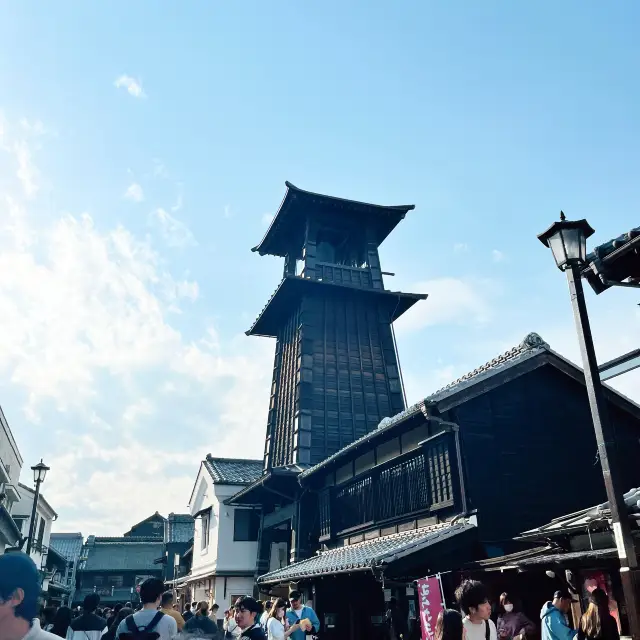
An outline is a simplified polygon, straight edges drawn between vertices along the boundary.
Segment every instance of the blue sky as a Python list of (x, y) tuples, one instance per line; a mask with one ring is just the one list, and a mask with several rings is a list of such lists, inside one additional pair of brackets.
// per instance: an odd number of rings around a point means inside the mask
[[(638, 224), (640, 132), (638, 117), (639, 7), (634, 3), (386, 2), (282, 2), (99, 3), (57, 2), (48, 6), (25, 1), (4, 8), (0, 31), (0, 284), (0, 400), (28, 467), (42, 457), (53, 467), (44, 492), (60, 514), (57, 529), (116, 535), (152, 511), (184, 511), (200, 460), (205, 455), (261, 456), (274, 343), (243, 335), (279, 282), (281, 261), (251, 253), (284, 195), (286, 179), (305, 189), (383, 204), (417, 204), (380, 250), (384, 268), (397, 274), (388, 287), (428, 293), (430, 297), (397, 323), (399, 347), (410, 403), (518, 343), (530, 331), (538, 331), (558, 352), (578, 359), (565, 281), (535, 237), (564, 210), (569, 217), (587, 217), (602, 242)], [(637, 295), (627, 290), (588, 297), (601, 361), (639, 345)], [(619, 388), (639, 401), (638, 375), (619, 380)]]

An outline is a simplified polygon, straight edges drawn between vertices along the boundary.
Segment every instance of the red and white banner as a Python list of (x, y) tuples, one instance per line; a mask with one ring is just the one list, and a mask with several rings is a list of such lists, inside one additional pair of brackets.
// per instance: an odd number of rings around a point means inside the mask
[(439, 612), (444, 609), (444, 605), (442, 601), (442, 592), (439, 577), (434, 576), (426, 578), (417, 581), (418, 595), (422, 635), (422, 640), (434, 640), (436, 623)]

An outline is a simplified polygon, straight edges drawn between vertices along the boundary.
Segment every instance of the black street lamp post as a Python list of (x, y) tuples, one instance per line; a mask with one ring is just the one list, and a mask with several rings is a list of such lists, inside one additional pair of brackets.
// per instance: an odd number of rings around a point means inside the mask
[(585, 379), (599, 455), (610, 510), (613, 529), (620, 562), (620, 573), (631, 634), (634, 639), (640, 640), (640, 615), (636, 593), (636, 576), (638, 564), (630, 527), (619, 468), (616, 462), (615, 436), (610, 423), (598, 367), (590, 324), (583, 290), (581, 270), (586, 261), (586, 239), (595, 232), (586, 220), (568, 221), (561, 211), (561, 219), (537, 237), (543, 244), (551, 249), (558, 268), (566, 273), (582, 357)]
[(42, 458), (40, 462), (31, 468), (34, 474), (35, 493), (32, 510), (29, 531), (29, 535), (26, 553), (30, 554), (33, 545), (33, 541), (35, 534), (35, 522), (40, 491), (40, 485), (44, 482), (46, 475), (50, 468), (44, 465)]

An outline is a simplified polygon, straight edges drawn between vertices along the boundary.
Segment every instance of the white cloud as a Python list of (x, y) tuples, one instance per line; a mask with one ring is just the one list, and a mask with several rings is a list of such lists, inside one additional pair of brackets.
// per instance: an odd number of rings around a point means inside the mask
[(36, 120), (32, 122), (25, 118), (21, 118), (19, 122), (21, 127), (27, 132), (36, 136), (43, 135), (48, 132), (44, 125), (40, 120)]
[(505, 256), (503, 252), (499, 250), (495, 249), (493, 250), (492, 251), (492, 258), (493, 262), (497, 263), (501, 262), (505, 260)]
[(19, 140), (14, 143), (13, 149), (15, 157), (17, 161), (17, 169), (16, 174), (27, 197), (31, 198), (35, 196), (39, 189), (38, 181), (39, 172), (32, 160), (31, 154), (28, 144), (23, 140)]
[(492, 316), (492, 306), (488, 299), (497, 293), (497, 284), (487, 280), (471, 279), (467, 280), (449, 277), (444, 277), (417, 283), (411, 287), (412, 291), (428, 293), (428, 299), (417, 303), (397, 321), (397, 330), (405, 332), (419, 330), (425, 327), (443, 324), (458, 324), (462, 325), (484, 323), (489, 322)]
[(152, 175), (157, 178), (166, 179), (169, 177), (169, 173), (167, 167), (161, 159), (157, 158), (153, 158), (152, 161), (153, 164)]
[(124, 421), (130, 423), (134, 423), (142, 416), (148, 416), (154, 414), (154, 404), (147, 398), (143, 397), (127, 407), (126, 408), (122, 416)]
[(143, 89), (140, 81), (128, 75), (124, 74), (115, 79), (115, 83), (116, 88), (125, 88), (129, 94), (136, 98), (144, 98), (146, 95)]
[(139, 184), (134, 182), (130, 185), (125, 192), (124, 197), (129, 200), (136, 202), (142, 202), (144, 199), (144, 193), (142, 188)]
[(223, 217), (226, 219), (232, 218), (235, 215), (231, 208), (228, 204), (224, 206), (223, 213)]
[(465, 253), (468, 252), (469, 248), (467, 243), (455, 243), (453, 249), (455, 254)]
[(198, 245), (190, 229), (183, 223), (172, 216), (165, 209), (159, 208), (150, 214), (150, 222), (159, 228), (162, 235), (168, 245), (172, 247), (181, 248)]
[(274, 214), (270, 213), (264, 213), (261, 220), (262, 223), (265, 227), (270, 225), (274, 218)]
[[(274, 348), (272, 341), (245, 338), (221, 340), (212, 325), (187, 338), (172, 322), (173, 312), (198, 300), (198, 283), (187, 277), (176, 277), (165, 271), (164, 260), (149, 238), (141, 239), (122, 226), (109, 229), (97, 225), (88, 213), (60, 215), (53, 211), (48, 221), (31, 209), (26, 190), (0, 191), (0, 385), (4, 387), (2, 405), (16, 435), (25, 460), (45, 458), (51, 467), (45, 494), (60, 514), (56, 529), (99, 534), (120, 534), (153, 511), (184, 511), (200, 460), (210, 450), (221, 456), (261, 457)], [(192, 242), (192, 235), (184, 225), (167, 215), (155, 215), (155, 221), (171, 241)], [(13, 172), (20, 166), (12, 146), (0, 148)]]

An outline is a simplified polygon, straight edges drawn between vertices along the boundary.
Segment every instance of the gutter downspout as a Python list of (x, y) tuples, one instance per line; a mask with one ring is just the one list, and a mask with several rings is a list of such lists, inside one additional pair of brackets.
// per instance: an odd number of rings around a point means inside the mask
[(460, 441), (459, 426), (455, 422), (452, 426), (454, 433), (456, 452), (456, 456), (459, 476), (460, 484), (460, 490), (462, 505), (462, 513), (466, 516), (468, 513), (468, 507), (464, 475), (464, 469), (462, 461)]

